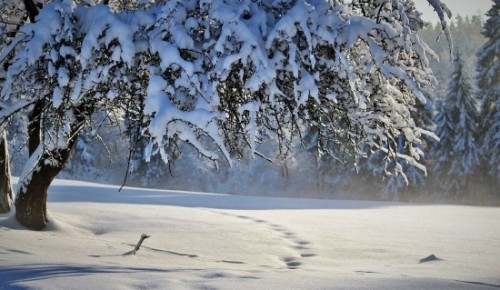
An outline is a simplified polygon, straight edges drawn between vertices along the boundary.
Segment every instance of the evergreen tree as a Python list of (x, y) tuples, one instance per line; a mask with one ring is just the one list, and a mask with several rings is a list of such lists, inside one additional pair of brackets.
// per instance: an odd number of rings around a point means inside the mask
[(438, 177), (444, 174), (444, 178), (439, 177), (436, 180), (439, 184), (440, 189), (444, 190), (445, 194), (463, 198), (470, 192), (473, 178), (480, 159), (480, 147), (476, 140), (478, 115), (477, 110), (477, 102), (473, 95), (472, 81), (464, 69), (464, 64), (460, 56), (460, 52), (458, 50), (455, 55), (454, 64), (455, 68), (450, 81), (447, 94), (445, 98), (445, 103), (437, 117), (438, 127), (436, 131), (441, 140), (436, 153), (437, 159), (437, 163)]
[[(458, 14), (453, 20), (450, 26), (450, 30), (453, 36), (454, 45), (460, 47), (462, 54), (462, 58), (465, 64), (465, 67), (470, 76), (475, 73), (476, 56), (475, 52), (486, 42), (486, 38), (481, 33), (484, 20), (480, 14), (470, 17), (462, 17)], [(442, 36), (441, 25), (437, 22), (436, 25), (429, 25), (422, 30), (419, 34), (435, 53), (430, 59), (430, 65), (435, 75), (439, 82), (439, 88), (436, 95), (442, 96), (446, 95), (448, 78), (454, 70), (452, 60), (453, 56), (449, 52), (447, 41), (438, 41)]]
[(452, 158), (452, 148), (454, 132), (453, 123), (452, 119), (445, 105), (441, 100), (436, 103), (436, 114), (434, 117), (434, 121), (436, 125), (435, 133), (441, 140), (432, 143), (431, 148), (432, 161), (434, 165), (432, 169), (432, 175), (436, 181), (445, 180), (450, 167), (450, 161)]
[(485, 24), (482, 33), (488, 40), (478, 51), (477, 55), (478, 59), (477, 66), (477, 79), (478, 93), (481, 100), (480, 127), (479, 131), (482, 138), (482, 148), (488, 172), (494, 180), (498, 180), (500, 176), (500, 113), (499, 109), (500, 105), (500, 100), (499, 96), (500, 88), (500, 66), (499, 62), (500, 48), (500, 0), (493, 0), (494, 4), (487, 14), (488, 18)]

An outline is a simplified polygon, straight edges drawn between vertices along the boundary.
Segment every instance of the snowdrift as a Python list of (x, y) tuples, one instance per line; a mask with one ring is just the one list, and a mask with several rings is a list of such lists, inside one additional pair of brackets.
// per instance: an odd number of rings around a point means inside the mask
[[(51, 221), (48, 229), (40, 232), (27, 231), (18, 226), (12, 215), (0, 215), (0, 289), (303, 289), (500, 289), (500, 208), (426, 205), (378, 202), (277, 198), (126, 188), (119, 193), (117, 187), (66, 180), (56, 180), (51, 187), (49, 206)], [(134, 248), (142, 233), (150, 234), (136, 255), (124, 255)]]

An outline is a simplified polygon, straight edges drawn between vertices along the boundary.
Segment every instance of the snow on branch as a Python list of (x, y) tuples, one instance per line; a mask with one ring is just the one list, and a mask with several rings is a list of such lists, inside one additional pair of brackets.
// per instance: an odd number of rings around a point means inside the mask
[(449, 29), (449, 25), (447, 21), (447, 19), (451, 19), (452, 15), (452, 13), (450, 9), (440, 0), (427, 0), (429, 4), (433, 7), (435, 11), (438, 15), (441, 24), (442, 30), (446, 37), (449, 45), (449, 51), (451, 56), (453, 52), (453, 43), (451, 34)]
[[(168, 162), (170, 142), (187, 142), (207, 158), (216, 159), (221, 155), (230, 160), (231, 154), (249, 149), (254, 153), (263, 138), (276, 137), (282, 147), (302, 138), (308, 129), (317, 128), (323, 136), (341, 136), (358, 149), (363, 146), (387, 147), (387, 143), (403, 133), (408, 143), (418, 145), (423, 131), (415, 125), (411, 115), (414, 107), (434, 85), (435, 79), (429, 72), (426, 52), (428, 48), (416, 35), (420, 18), (410, 1), (356, 1), (346, 4), (338, 1), (308, 0), (267, 2), (246, 0), (182, 1), (168, 0), (164, 4), (130, 12), (113, 12), (105, 5), (85, 6), (76, 5), (69, 0), (55, 0), (41, 10), (36, 23), (26, 25), (20, 30), (30, 38), (20, 40), (0, 55), (0, 61), (9, 53), (15, 52), (1, 95), (4, 102), (15, 106), (36, 98), (43, 98), (46, 105), (45, 117), (57, 115), (57, 120), (73, 121), (76, 107), (86, 108), (78, 113), (89, 115), (98, 110), (121, 110), (129, 127), (134, 126), (148, 145), (144, 159), (158, 153)], [(447, 9), (441, 1), (429, 1), (443, 20)], [(388, 154), (388, 158), (418, 160), (416, 153)], [(333, 121), (338, 119), (349, 120), (349, 126)], [(57, 128), (62, 124), (53, 124), (45, 128)]]

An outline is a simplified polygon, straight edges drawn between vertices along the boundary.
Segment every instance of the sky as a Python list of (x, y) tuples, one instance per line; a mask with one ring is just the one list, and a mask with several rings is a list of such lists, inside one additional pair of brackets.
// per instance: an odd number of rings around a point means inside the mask
[[(467, 16), (477, 15), (479, 13), (483, 15), (492, 7), (493, 1), (491, 0), (473, 0), (475, 1), (467, 0), (442, 0), (450, 9), (453, 13), (453, 17), (460, 15), (464, 17)], [(424, 20), (434, 23), (438, 21), (438, 18), (432, 7), (428, 4), (427, 0), (414, 0), (418, 9), (423, 13)]]

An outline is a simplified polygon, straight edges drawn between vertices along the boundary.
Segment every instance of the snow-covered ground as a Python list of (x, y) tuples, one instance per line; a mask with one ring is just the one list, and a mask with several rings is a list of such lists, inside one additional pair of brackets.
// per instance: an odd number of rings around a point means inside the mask
[[(117, 187), (57, 179), (51, 188), (49, 196), (50, 226), (46, 231), (36, 232), (21, 229), (11, 215), (0, 215), (0, 289), (291, 289), (500, 289), (500, 208), (406, 204), (377, 202), (276, 198), (181, 192), (127, 188), (118, 193)], [(150, 234), (136, 255), (123, 255), (133, 249), (142, 233)], [(420, 260), (434, 254), (438, 259), (425, 262)]]

